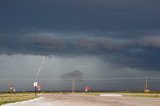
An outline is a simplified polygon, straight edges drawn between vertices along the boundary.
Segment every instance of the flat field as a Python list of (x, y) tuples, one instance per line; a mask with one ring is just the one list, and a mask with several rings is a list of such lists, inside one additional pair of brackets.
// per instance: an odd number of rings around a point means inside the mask
[(19, 93), (11, 94), (7, 93), (4, 93), (0, 94), (0, 105), (8, 103), (12, 103), (20, 101), (21, 101), (29, 100), (32, 99), (37, 97), (32, 93)]
[[(43, 93), (39, 95), (41, 97), (35, 100), (33, 100), (22, 102), (15, 103), (11, 104), (7, 104), (3, 106), (159, 106), (160, 102), (160, 94), (156, 93), (155, 94), (151, 93), (150, 94), (140, 93)], [(99, 96), (102, 94), (106, 95), (106, 96)], [(107, 95), (111, 95), (112, 94), (115, 96), (108, 96)], [(121, 96), (116, 96), (114, 95), (123, 95)]]

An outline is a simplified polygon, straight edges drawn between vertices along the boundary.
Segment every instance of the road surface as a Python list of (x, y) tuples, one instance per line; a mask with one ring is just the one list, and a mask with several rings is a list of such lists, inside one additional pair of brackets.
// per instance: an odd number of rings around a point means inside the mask
[(7, 104), (3, 106), (160, 106), (160, 98), (156, 98), (140, 97), (128, 97), (124, 96), (120, 97), (112, 96), (103, 96), (88, 94), (42, 94), (40, 98), (33, 100), (32, 100), (21, 102), (11, 104)]

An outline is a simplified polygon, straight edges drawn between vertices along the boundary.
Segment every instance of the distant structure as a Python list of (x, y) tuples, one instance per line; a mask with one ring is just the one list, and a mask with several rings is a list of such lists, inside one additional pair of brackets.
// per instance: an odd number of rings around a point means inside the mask
[(145, 77), (145, 81), (144, 92), (147, 93), (151, 91), (148, 89), (148, 77)]
[(10, 82), (9, 91), (11, 93), (16, 92), (16, 91), (13, 85), (13, 82)]
[(91, 87), (89, 86), (85, 86), (84, 89), (85, 92), (87, 92), (91, 90)]

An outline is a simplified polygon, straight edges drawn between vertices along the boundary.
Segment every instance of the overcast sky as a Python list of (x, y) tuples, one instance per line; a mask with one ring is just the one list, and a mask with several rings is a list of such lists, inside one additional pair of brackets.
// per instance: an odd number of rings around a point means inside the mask
[[(56, 79), (77, 78), (81, 79), (88, 78), (120, 78), (153, 77), (160, 77), (160, 12), (159, 0), (0, 0), (0, 80), (9, 79), (35, 79), (36, 76), (44, 56), (46, 57), (41, 71), (39, 74), (38, 79)], [(54, 84), (60, 85), (57, 89), (65, 87), (69, 89), (69, 86), (65, 84), (61, 84), (57, 82)], [(31, 83), (26, 81), (25, 83), (16, 82), (20, 85), (23, 85), (24, 89), (29, 89), (25, 85)], [(156, 83), (154, 88), (159, 87), (157, 81)], [(6, 85), (1, 85), (5, 90)], [(95, 86), (92, 82), (90, 85)], [(48, 81), (44, 82), (44, 86)], [(96, 85), (101, 87), (103, 85)], [(50, 89), (55, 87), (52, 86)]]

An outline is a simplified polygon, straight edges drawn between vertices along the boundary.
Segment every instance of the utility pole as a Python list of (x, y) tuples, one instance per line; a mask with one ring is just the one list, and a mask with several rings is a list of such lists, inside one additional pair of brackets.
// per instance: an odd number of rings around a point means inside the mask
[(72, 81), (72, 93), (75, 93), (76, 89), (76, 81), (75, 77)]
[(35, 85), (34, 89), (35, 87), (35, 96), (37, 96), (37, 87)]
[(148, 77), (145, 77), (145, 91), (144, 89), (145, 93), (146, 93), (150, 91), (149, 89), (148, 91)]
[(148, 80), (146, 76), (145, 81), (145, 90), (148, 90)]

